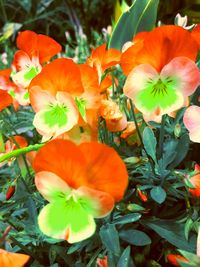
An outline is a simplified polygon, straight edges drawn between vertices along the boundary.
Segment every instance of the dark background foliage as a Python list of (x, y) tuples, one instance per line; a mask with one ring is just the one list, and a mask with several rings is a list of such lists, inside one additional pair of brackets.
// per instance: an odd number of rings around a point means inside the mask
[[(91, 39), (91, 34), (93, 30), (101, 32), (102, 28), (106, 27), (111, 24), (111, 21), (113, 16), (116, 0), (108, 0), (104, 1), (100, 0), (0, 0), (0, 29), (2, 29), (6, 22), (13, 22), (22, 24), (21, 30), (27, 29), (36, 31), (36, 32), (50, 35), (62, 44), (64, 44), (66, 39), (64, 33), (69, 30), (73, 37), (75, 28), (83, 28), (83, 32)], [(159, 13), (158, 19), (165, 23), (172, 23), (176, 14), (179, 12), (183, 15), (188, 14), (190, 23), (196, 23), (200, 22), (200, 18), (199, 14), (200, 10), (200, 0), (160, 0)], [(127, 2), (130, 6), (133, 0), (127, 0)]]

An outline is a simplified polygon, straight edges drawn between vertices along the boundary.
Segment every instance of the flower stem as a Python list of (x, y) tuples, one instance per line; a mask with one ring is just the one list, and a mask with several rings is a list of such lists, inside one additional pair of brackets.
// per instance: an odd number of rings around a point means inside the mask
[(17, 149), (8, 153), (5, 154), (0, 157), (0, 163), (4, 161), (9, 160), (10, 158), (19, 156), (27, 153), (32, 151), (36, 151), (40, 149), (44, 144), (34, 144), (36, 145), (31, 145), (24, 148)]
[(164, 130), (165, 125), (166, 115), (163, 115), (162, 118), (160, 131), (159, 140), (158, 154), (158, 158), (159, 160), (162, 156), (163, 150), (163, 144), (164, 138), (165, 128)]

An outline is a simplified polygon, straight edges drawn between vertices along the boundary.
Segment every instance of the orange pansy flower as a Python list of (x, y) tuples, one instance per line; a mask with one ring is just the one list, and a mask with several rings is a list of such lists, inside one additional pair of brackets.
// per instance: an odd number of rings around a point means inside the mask
[(0, 250), (0, 266), (5, 267), (22, 267), (27, 263), (30, 258), (30, 256), (24, 254), (8, 252), (8, 251), (1, 249)]
[[(55, 238), (66, 239), (70, 243), (78, 242), (91, 236), (95, 230), (95, 223), (93, 218), (98, 218), (103, 217), (110, 213), (114, 206), (114, 202), (122, 199), (128, 182), (128, 174), (124, 163), (120, 158), (114, 149), (102, 144), (96, 142), (84, 143), (78, 146), (71, 142), (66, 140), (55, 139), (46, 144), (40, 149), (35, 158), (33, 166), (36, 172), (35, 182), (38, 190), (50, 203), (41, 210), (38, 220), (40, 228), (45, 234)], [(79, 219), (81, 215), (81, 222)]]
[(13, 71), (12, 78), (16, 84), (23, 87), (27, 87), (32, 79), (41, 71), (43, 64), (47, 62), (55, 55), (61, 51), (61, 46), (53, 39), (45, 35), (35, 33), (35, 32), (27, 30), (20, 33), (17, 38), (17, 46), (20, 50), (15, 53), (12, 65)]

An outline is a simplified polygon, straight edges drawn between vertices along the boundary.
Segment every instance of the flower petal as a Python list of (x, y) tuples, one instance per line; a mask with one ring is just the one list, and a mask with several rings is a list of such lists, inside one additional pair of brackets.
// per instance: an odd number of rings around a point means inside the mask
[(187, 108), (185, 114), (184, 112), (183, 121), (185, 126), (189, 131), (190, 140), (194, 142), (200, 143), (200, 107), (194, 105)]
[(55, 174), (51, 172), (43, 171), (36, 173), (35, 178), (35, 184), (38, 190), (43, 197), (50, 202), (55, 200), (61, 197), (68, 195), (71, 191), (70, 187), (68, 186), (66, 182), (61, 179), (60, 177)]
[(177, 80), (176, 77), (169, 77), (170, 79), (168, 81), (168, 77), (159, 76), (155, 69), (150, 65), (146, 64), (142, 64), (134, 68), (128, 76), (124, 88), (124, 92), (128, 97), (132, 98), (137, 109), (144, 113), (144, 114), (148, 119), (153, 118), (157, 119), (164, 114), (166, 114), (178, 109), (183, 106), (184, 100), (183, 96), (180, 91), (176, 90), (178, 82), (178, 78)]
[(32, 80), (30, 85), (29, 88), (30, 89), (34, 86), (39, 86), (42, 90), (46, 90), (50, 92), (55, 96), (58, 91), (62, 91), (67, 92), (74, 96), (80, 95), (83, 91), (80, 72), (78, 67), (71, 59), (59, 58), (50, 63), (43, 67), (42, 71)]
[(34, 86), (29, 89), (30, 102), (32, 107), (35, 112), (39, 112), (39, 111), (43, 110), (49, 106), (49, 104), (54, 104), (56, 101), (55, 96), (51, 94), (51, 92), (44, 90), (43, 90), (38, 86)]
[(30, 258), (30, 256), (24, 254), (16, 253), (9, 252), (2, 249), (0, 249), (0, 266), (5, 267), (12, 267), (10, 266), (17, 267), (22, 267), (27, 263)]
[(70, 200), (62, 200), (51, 203), (45, 206), (41, 211), (39, 215), (38, 220), (39, 226), (41, 231), (48, 236), (58, 239), (66, 239), (70, 243), (79, 242), (90, 237), (95, 231), (96, 226), (93, 217), (84, 210), (80, 204), (76, 202), (71, 198)]
[(87, 210), (89, 214), (92, 214), (94, 218), (99, 218), (107, 216), (112, 210), (114, 207), (114, 200), (112, 196), (107, 193), (96, 190), (83, 186), (81, 186), (81, 187), (77, 189), (75, 193), (78, 198), (78, 202)]
[(164, 67), (161, 72), (161, 77), (175, 77), (180, 81), (180, 85), (176, 87), (178, 91), (179, 90), (183, 93), (184, 97), (188, 96), (194, 93), (200, 83), (200, 72), (198, 68), (193, 61), (185, 57), (177, 57), (172, 60), (165, 66)]
[(87, 181), (85, 177), (85, 169), (86, 161), (83, 155), (78, 146), (71, 142), (72, 141), (55, 139), (55, 140), (49, 142), (42, 147), (38, 152), (33, 162), (33, 166), (36, 172), (44, 171), (48, 171), (54, 173), (67, 183), (71, 187), (76, 189), (82, 185), (87, 185)]
[(84, 155), (87, 162), (86, 167), (87, 179), (89, 187), (93, 188), (97, 190), (105, 192), (109, 194), (118, 202), (123, 196), (127, 186), (128, 182), (128, 176), (125, 164), (114, 149), (103, 144), (100, 144), (96, 142), (92, 142), (88, 143), (83, 143), (78, 146)]
[(0, 111), (1, 111), (5, 108), (11, 104), (12, 104), (13, 101), (11, 96), (9, 95), (7, 91), (3, 90), (0, 90)]

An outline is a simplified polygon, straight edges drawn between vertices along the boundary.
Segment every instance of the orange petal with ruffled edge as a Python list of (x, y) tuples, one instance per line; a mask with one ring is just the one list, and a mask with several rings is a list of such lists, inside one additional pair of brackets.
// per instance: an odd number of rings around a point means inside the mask
[(11, 103), (12, 105), (13, 100), (11, 96), (9, 95), (7, 91), (3, 90), (0, 90), (0, 111), (1, 111), (5, 108), (9, 106)]
[(103, 44), (92, 51), (91, 55), (87, 60), (87, 64), (91, 66), (92, 68), (93, 66), (97, 67), (97, 65), (101, 65), (100, 66), (103, 72), (104, 71), (108, 68), (113, 66), (119, 63), (120, 62), (121, 52), (113, 48), (106, 50), (106, 44)]
[(199, 24), (195, 27), (194, 27), (191, 33), (192, 37), (194, 38), (198, 45), (199, 50), (200, 48), (200, 24)]
[(141, 32), (137, 34), (136, 35), (133, 39), (132, 45), (126, 48), (122, 54), (121, 57), (121, 61), (120, 59), (122, 69), (125, 75), (128, 75), (134, 67), (138, 65), (137, 60), (137, 55), (142, 48), (143, 48), (144, 40), (147, 36), (148, 32)]
[(37, 33), (36, 33), (32, 31), (26, 30), (27, 31), (20, 32), (17, 37), (16, 44), (17, 48), (24, 51), (25, 52), (32, 58), (34, 56), (38, 56), (38, 46), (37, 37)]
[(47, 65), (43, 67), (42, 71), (32, 80), (29, 86), (29, 91), (32, 87), (37, 86), (44, 90), (48, 91), (54, 95), (59, 91), (64, 91), (69, 93), (73, 96), (75, 96), (79, 95), (84, 91), (82, 85), (80, 72), (78, 66), (70, 59), (69, 59), (60, 58), (55, 60)]
[(55, 55), (61, 51), (61, 46), (53, 39), (52, 38), (45, 35), (40, 34), (36, 34), (35, 32), (27, 30), (20, 33), (19, 34), (17, 38), (17, 47), (21, 50), (22, 50), (28, 54), (30, 58), (35, 57), (33, 56), (39, 57), (40, 63), (43, 63), (48, 61)]
[(196, 41), (194, 40), (189, 32), (181, 27), (173, 25), (165, 25), (157, 28), (142, 37), (144, 41), (137, 42), (122, 54), (121, 62), (122, 68), (125, 74), (128, 75), (131, 70), (136, 66), (142, 64), (149, 64), (153, 66), (157, 71), (159, 71), (174, 58), (183, 56), (195, 61), (197, 56), (198, 48)]
[(137, 64), (142, 64), (147, 63), (151, 65), (158, 71), (159, 71), (175, 57), (186, 57), (194, 61), (196, 60), (198, 49), (197, 45), (195, 41), (191, 36), (190, 32), (189, 32), (181, 27), (172, 25), (159, 26), (161, 27), (156, 28), (145, 37), (143, 47), (137, 55)]
[(79, 147), (70, 141), (66, 140), (54, 139), (56, 140), (51, 141), (41, 148), (35, 157), (33, 163), (33, 167), (36, 172), (45, 171), (51, 172), (55, 174), (65, 181), (72, 188), (76, 189), (82, 185), (87, 185), (86, 174), (85, 172), (86, 160), (83, 154), (80, 150)]
[(5, 267), (12, 267), (10, 266), (17, 267), (22, 267), (27, 263), (30, 258), (30, 256), (24, 254), (8, 252), (8, 251), (1, 249), (0, 250), (0, 266)]
[(128, 175), (125, 164), (114, 149), (106, 145), (93, 142), (83, 143), (79, 145), (79, 147), (85, 157), (86, 161), (86, 166), (87, 180), (90, 187), (100, 191), (106, 192), (109, 194), (117, 201), (121, 200), (123, 196), (127, 186), (128, 182)]

